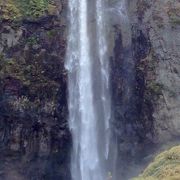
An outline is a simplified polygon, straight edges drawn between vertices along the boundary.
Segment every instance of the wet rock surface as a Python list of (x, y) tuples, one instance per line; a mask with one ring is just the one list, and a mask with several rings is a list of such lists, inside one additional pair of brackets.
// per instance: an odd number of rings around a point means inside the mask
[[(9, 15), (4, 19), (0, 19), (0, 153), (0, 179), (9, 180), (45, 180), (56, 180), (57, 179), (66, 180), (70, 179), (70, 171), (69, 167), (71, 144), (71, 136), (68, 127), (67, 119), (68, 115), (67, 102), (67, 73), (64, 68), (65, 55), (67, 40), (67, 2), (63, 1), (53, 1), (53, 6), (52, 10), (49, 14), (43, 11), (43, 15), (37, 18), (22, 18), (17, 21), (10, 19)], [(113, 21), (110, 33), (110, 43), (111, 49), (110, 64), (113, 116), (112, 121), (113, 138), (116, 139), (118, 154), (117, 163), (121, 176), (126, 178), (128, 166), (135, 175), (140, 170), (139, 163), (143, 165), (148, 161), (145, 157), (152, 154), (158, 145), (169, 143), (167, 141), (179, 140), (180, 130), (179, 91), (180, 87), (179, 64), (180, 53), (179, 48), (180, 44), (179, 1), (161, 0), (131, 0), (127, 1), (129, 21), (130, 36), (126, 33), (117, 19)], [(126, 41), (132, 41), (127, 46)], [(132, 169), (137, 167), (135, 173)]]
[[(112, 95), (112, 103), (114, 116), (112, 128), (114, 133), (114, 138), (117, 141), (118, 153), (117, 167), (122, 167), (122, 161), (125, 168), (117, 169), (125, 179), (131, 177), (135, 169), (138, 171), (141, 169), (141, 163), (146, 165), (147, 157), (154, 152), (163, 144), (169, 144), (170, 141), (179, 141), (179, 107), (179, 58), (179, 23), (178, 19), (180, 18), (178, 13), (179, 1), (149, 1), (137, 0), (137, 1), (127, 1), (128, 12), (128, 16), (130, 20), (131, 37), (131, 46), (127, 46), (123, 45), (123, 41), (130, 41), (124, 32), (124, 28), (121, 23), (114, 25), (114, 48), (111, 63)], [(126, 177), (128, 171), (129, 177)]]
[[(13, 21), (5, 20), (1, 22), (0, 31), (0, 81), (1, 83), (0, 90), (0, 149), (1, 153), (0, 158), (0, 179), (9, 180), (20, 180), (61, 179), (67, 180), (70, 178), (69, 165), (69, 155), (71, 144), (71, 136), (68, 129), (67, 117), (68, 113), (67, 106), (66, 85), (67, 74), (64, 68), (64, 61), (66, 45), (66, 35), (65, 16), (47, 15), (38, 18)], [(61, 2), (61, 6), (66, 5)], [(64, 13), (62, 9), (59, 13)]]

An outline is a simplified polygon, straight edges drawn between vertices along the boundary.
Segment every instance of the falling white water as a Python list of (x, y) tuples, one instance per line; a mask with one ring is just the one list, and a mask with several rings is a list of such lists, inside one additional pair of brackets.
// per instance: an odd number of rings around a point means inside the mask
[[(110, 103), (109, 82), (106, 36), (105, 25), (105, 19), (103, 11), (103, 0), (97, 0), (94, 4), (96, 7), (96, 34), (97, 38), (96, 47), (96, 56), (92, 52), (92, 41), (90, 38), (88, 30), (88, 18), (89, 20), (88, 11), (88, 0), (69, 0), (69, 21), (68, 44), (67, 53), (66, 68), (68, 71), (68, 79), (69, 99), (68, 103), (69, 109), (69, 124), (72, 135), (73, 145), (71, 163), (71, 172), (73, 180), (106, 180), (106, 160), (108, 156), (109, 136)], [(94, 72), (98, 72), (100, 77), (100, 82), (96, 81), (96, 77), (94, 77)], [(96, 68), (92, 68), (94, 64), (99, 64)], [(97, 85), (100, 87), (96, 93)], [(95, 99), (95, 92), (97, 97)], [(96, 104), (97, 99), (98, 99), (98, 103)], [(96, 63), (97, 60), (100, 63)]]
[(96, 7), (97, 30), (98, 44), (98, 54), (100, 62), (101, 68), (100, 66), (101, 78), (101, 95), (103, 110), (102, 109), (105, 126), (105, 134), (104, 132), (105, 140), (105, 149), (104, 154), (105, 152), (105, 157), (108, 158), (109, 144), (109, 132), (110, 125), (109, 124), (111, 114), (110, 107), (110, 102), (109, 83), (109, 66), (107, 58), (107, 50), (106, 33), (107, 29), (105, 23), (106, 25), (105, 19), (106, 19), (104, 11), (103, 11), (105, 7), (104, 0), (97, 0)]

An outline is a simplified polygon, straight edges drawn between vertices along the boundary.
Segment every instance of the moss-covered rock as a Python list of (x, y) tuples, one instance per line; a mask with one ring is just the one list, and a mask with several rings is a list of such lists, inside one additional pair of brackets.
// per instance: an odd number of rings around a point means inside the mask
[(23, 18), (34, 19), (35, 19), (48, 14), (51, 15), (55, 15), (58, 10), (58, 8), (54, 2), (53, 1), (45, 0), (11, 0), (3, 1), (5, 0), (0, 0), (0, 8), (1, 20), (18, 20)]
[(169, 2), (169, 8), (167, 8), (167, 13), (169, 17), (169, 22), (174, 26), (180, 25), (180, 3), (177, 2), (176, 6), (173, 6), (173, 2)]
[(14, 20), (20, 18), (22, 15), (20, 10), (17, 6), (15, 2), (16, 1), (11, 0), (7, 0), (7, 1), (0, 0), (0, 11), (1, 17), (0, 15), (0, 20), (4, 19), (7, 20), (11, 20), (9, 19)]
[[(69, 179), (69, 174), (68, 161), (69, 155), (70, 137), (67, 120), (67, 107), (66, 96), (67, 80), (66, 72), (64, 68), (64, 63), (66, 43), (65, 34), (66, 28), (65, 23), (62, 24), (64, 17), (60, 15), (55, 16), (56, 10), (61, 10), (63, 15), (65, 10), (57, 7), (61, 6), (62, 1), (58, 1), (58, 6), (54, 3), (49, 1), (45, 5), (45, 1), (29, 0), (0, 0), (0, 93), (0, 151), (2, 156), (0, 158), (0, 179), (15, 179), (13, 172), (17, 172), (17, 179)], [(15, 163), (18, 158), (18, 165)], [(6, 165), (6, 161), (11, 162)], [(5, 168), (9, 168), (8, 172)]]
[(180, 146), (178, 146), (171, 148), (171, 149), (164, 152), (163, 152), (157, 156), (154, 160), (145, 170), (138, 178), (134, 178), (133, 180), (179, 180), (180, 178)]
[(28, 62), (27, 63), (27, 59), (22, 58), (16, 59), (9, 59), (1, 58), (0, 63), (0, 71), (1, 69), (0, 75), (1, 79), (4, 79), (8, 77), (12, 77), (18, 80), (22, 83), (22, 85), (27, 87), (31, 96), (42, 98), (54, 98), (59, 86), (58, 83), (50, 79), (44, 75), (45, 71), (42, 60), (39, 56), (35, 56), (32, 61)]

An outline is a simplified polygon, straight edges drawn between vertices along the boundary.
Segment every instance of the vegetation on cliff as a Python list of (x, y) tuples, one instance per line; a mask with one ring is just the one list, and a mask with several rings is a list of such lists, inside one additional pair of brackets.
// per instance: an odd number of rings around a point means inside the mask
[(62, 16), (58, 16), (63, 10), (61, 1), (55, 2), (40, 0), (0, 0), (0, 149), (1, 155), (0, 172), (1, 170), (0, 179), (33, 179), (64, 179), (69, 179), (68, 166), (67, 161), (69, 154), (70, 136), (67, 126), (66, 79), (66, 72), (63, 65), (65, 53), (66, 43), (64, 36), (66, 27)]
[(23, 18), (37, 18), (47, 14), (53, 14), (56, 12), (57, 8), (54, 4), (54, 3), (48, 0), (0, 0), (0, 13), (1, 15), (0, 20), (17, 20)]
[(138, 178), (132, 179), (135, 180), (179, 180), (180, 178), (180, 146), (178, 146), (171, 148), (171, 149), (164, 152), (163, 152), (157, 156), (154, 160), (145, 170)]
[[(63, 69), (62, 60), (65, 53), (65, 47), (63, 37), (64, 27), (62, 27), (61, 20), (55, 16), (49, 16), (53, 11), (57, 10), (61, 3), (56, 5), (54, 1), (44, 0), (0, 0), (0, 22), (2, 26), (0, 28), (0, 94), (2, 98), (1, 104), (5, 107), (7, 106), (3, 104), (7, 101), (13, 103), (12, 112), (19, 109), (24, 110), (32, 109), (36, 112), (37, 109), (41, 109), (48, 105), (48, 107), (46, 111), (52, 114), (55, 110), (54, 106), (57, 105), (59, 94), (59, 88), (64, 85), (64, 77), (62, 73)], [(18, 108), (20, 104), (22, 108)], [(23, 19), (27, 19), (24, 22)], [(9, 110), (5, 111), (8, 113)]]

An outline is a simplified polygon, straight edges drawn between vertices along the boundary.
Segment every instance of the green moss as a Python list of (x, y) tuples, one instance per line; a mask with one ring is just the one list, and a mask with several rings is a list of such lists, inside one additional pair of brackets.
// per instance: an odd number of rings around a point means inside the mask
[(50, 38), (52, 38), (57, 35), (57, 30), (50, 30), (48, 31), (47, 32), (47, 36)]
[(17, 0), (18, 6), (20, 9), (22, 13), (25, 17), (32, 17), (36, 18), (41, 16), (45, 14), (45, 13), (48, 9), (48, 0), (27, 0), (29, 1), (25, 0)]
[(173, 24), (176, 25), (180, 25), (180, 18), (173, 18), (169, 21)]
[(27, 44), (31, 46), (37, 44), (38, 44), (38, 38), (34, 36), (32, 36), (27, 39)]
[(168, 9), (169, 21), (172, 25), (173, 27), (179, 25), (180, 25), (180, 16), (179, 18), (180, 7), (179, 6), (175, 7), (173, 6)]
[(0, 0), (0, 13), (2, 14), (1, 19), (13, 20), (17, 20), (21, 18), (38, 18), (42, 16), (47, 14), (51, 14), (56, 10), (56, 6), (52, 4), (51, 3), (49, 0), (11, 0), (3, 1), (5, 0)]
[(176, 146), (171, 149), (160, 154), (153, 160), (155, 161), (151, 163), (139, 177), (132, 179), (135, 180), (174, 180), (179, 180), (180, 178), (180, 146)]
[(151, 82), (148, 86), (147, 88), (151, 91), (152, 94), (157, 95), (161, 95), (162, 93), (162, 91), (164, 87), (163, 85), (155, 82)]
[(157, 178), (151, 177), (146, 177), (148, 178), (143, 177), (139, 177), (137, 178), (132, 179), (135, 180), (159, 180)]

